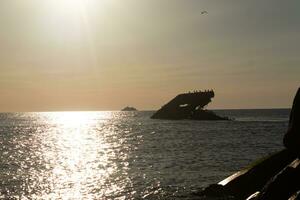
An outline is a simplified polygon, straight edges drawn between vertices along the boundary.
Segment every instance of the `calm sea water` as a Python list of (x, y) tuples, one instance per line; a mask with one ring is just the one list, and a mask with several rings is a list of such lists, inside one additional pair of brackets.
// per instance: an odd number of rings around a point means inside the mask
[(216, 110), (218, 114), (235, 118), (235, 121), (188, 121), (150, 120), (151, 112), (64, 112), (42, 113), (0, 113), (0, 199), (197, 199), (192, 193), (208, 185), (219, 181), (257, 159), (283, 148), (282, 139), (288, 124), (289, 109), (273, 109), (271, 110)]

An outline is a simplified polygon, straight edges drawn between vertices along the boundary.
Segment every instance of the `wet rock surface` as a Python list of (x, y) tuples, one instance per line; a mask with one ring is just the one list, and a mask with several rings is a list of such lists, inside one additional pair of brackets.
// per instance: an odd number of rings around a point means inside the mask
[(237, 172), (237, 175), (233, 174), (233, 175), (225, 179), (217, 184), (213, 184), (209, 186), (202, 191), (200, 191), (197, 195), (201, 197), (225, 197), (237, 199), (245, 199), (258, 191), (261, 191), (268, 182), (273, 177), (293, 161), (296, 157), (290, 153), (287, 149), (285, 149), (267, 158), (259, 163), (248, 169), (242, 170), (244, 171)]
[(228, 198), (252, 200), (288, 200), (299, 199), (300, 183), (300, 159), (299, 161), (300, 150), (300, 88), (299, 88), (293, 102), (293, 106), (291, 111), (288, 130), (284, 137), (284, 144), (286, 148), (256, 164), (248, 169), (238, 172), (218, 183), (211, 185), (200, 192), (197, 195), (201, 197), (208, 197), (206, 198), (215, 197)]

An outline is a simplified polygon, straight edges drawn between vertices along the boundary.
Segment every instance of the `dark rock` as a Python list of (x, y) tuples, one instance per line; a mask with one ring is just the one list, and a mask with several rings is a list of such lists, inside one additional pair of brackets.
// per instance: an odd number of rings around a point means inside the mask
[(218, 183), (220, 186), (211, 186), (205, 189), (200, 195), (205, 196), (209, 195), (212, 196), (224, 195), (233, 196), (237, 199), (258, 200), (271, 200), (300, 199), (299, 195), (300, 187), (300, 159), (299, 161), (300, 153), (300, 88), (299, 88), (294, 100), (290, 116), (289, 127), (284, 139), (284, 145), (288, 148), (281, 151), (260, 162), (249, 169), (241, 171)]
[(195, 193), (195, 195), (201, 196), (212, 197), (222, 197), (227, 195), (226, 191), (223, 185), (217, 184), (213, 184), (209, 186), (199, 193)]
[(293, 102), (293, 106), (290, 114), (289, 125), (288, 130), (284, 137), (283, 142), (285, 146), (293, 152), (298, 155), (300, 155), (300, 88), (299, 88)]
[(272, 178), (269, 181), (262, 190), (256, 199), (257, 200), (264, 200), (283, 199), (288, 199), (295, 193), (300, 189), (300, 164), (299, 166), (300, 161), (299, 159), (295, 159), (292, 163), (283, 169), (282, 171)]
[(300, 191), (298, 191), (290, 197), (289, 200), (300, 200)]
[(249, 196), (246, 200), (255, 200), (259, 197), (260, 193), (258, 190), (257, 192), (256, 192)]
[(213, 186), (213, 188), (210, 186), (203, 191), (198, 194), (201, 196), (208, 196), (206, 195), (215, 196), (233, 196), (238, 199), (245, 199), (254, 193), (261, 190), (268, 181), (290, 163), (295, 159), (295, 156), (285, 149), (269, 157), (250, 168), (236, 173), (217, 184), (221, 186)]

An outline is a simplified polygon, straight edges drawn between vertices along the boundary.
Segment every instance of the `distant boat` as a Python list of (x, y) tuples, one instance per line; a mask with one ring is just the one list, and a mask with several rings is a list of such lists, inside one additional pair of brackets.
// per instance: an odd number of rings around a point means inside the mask
[(120, 111), (137, 111), (137, 109), (133, 107), (127, 106)]

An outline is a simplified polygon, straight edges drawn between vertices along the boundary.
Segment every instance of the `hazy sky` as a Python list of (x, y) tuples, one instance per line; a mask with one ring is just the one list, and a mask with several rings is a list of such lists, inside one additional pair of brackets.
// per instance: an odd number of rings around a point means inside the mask
[[(257, 108), (290, 107), (295, 93), (300, 84), (300, 0), (294, 0), (176, 0), (0, 0), (0, 111), (37, 111), (60, 110), (118, 110), (127, 105), (135, 106), (139, 109), (157, 109), (176, 94), (197, 89), (214, 89), (216, 94), (209, 108)], [(205, 9), (209, 14), (200, 14)]]

